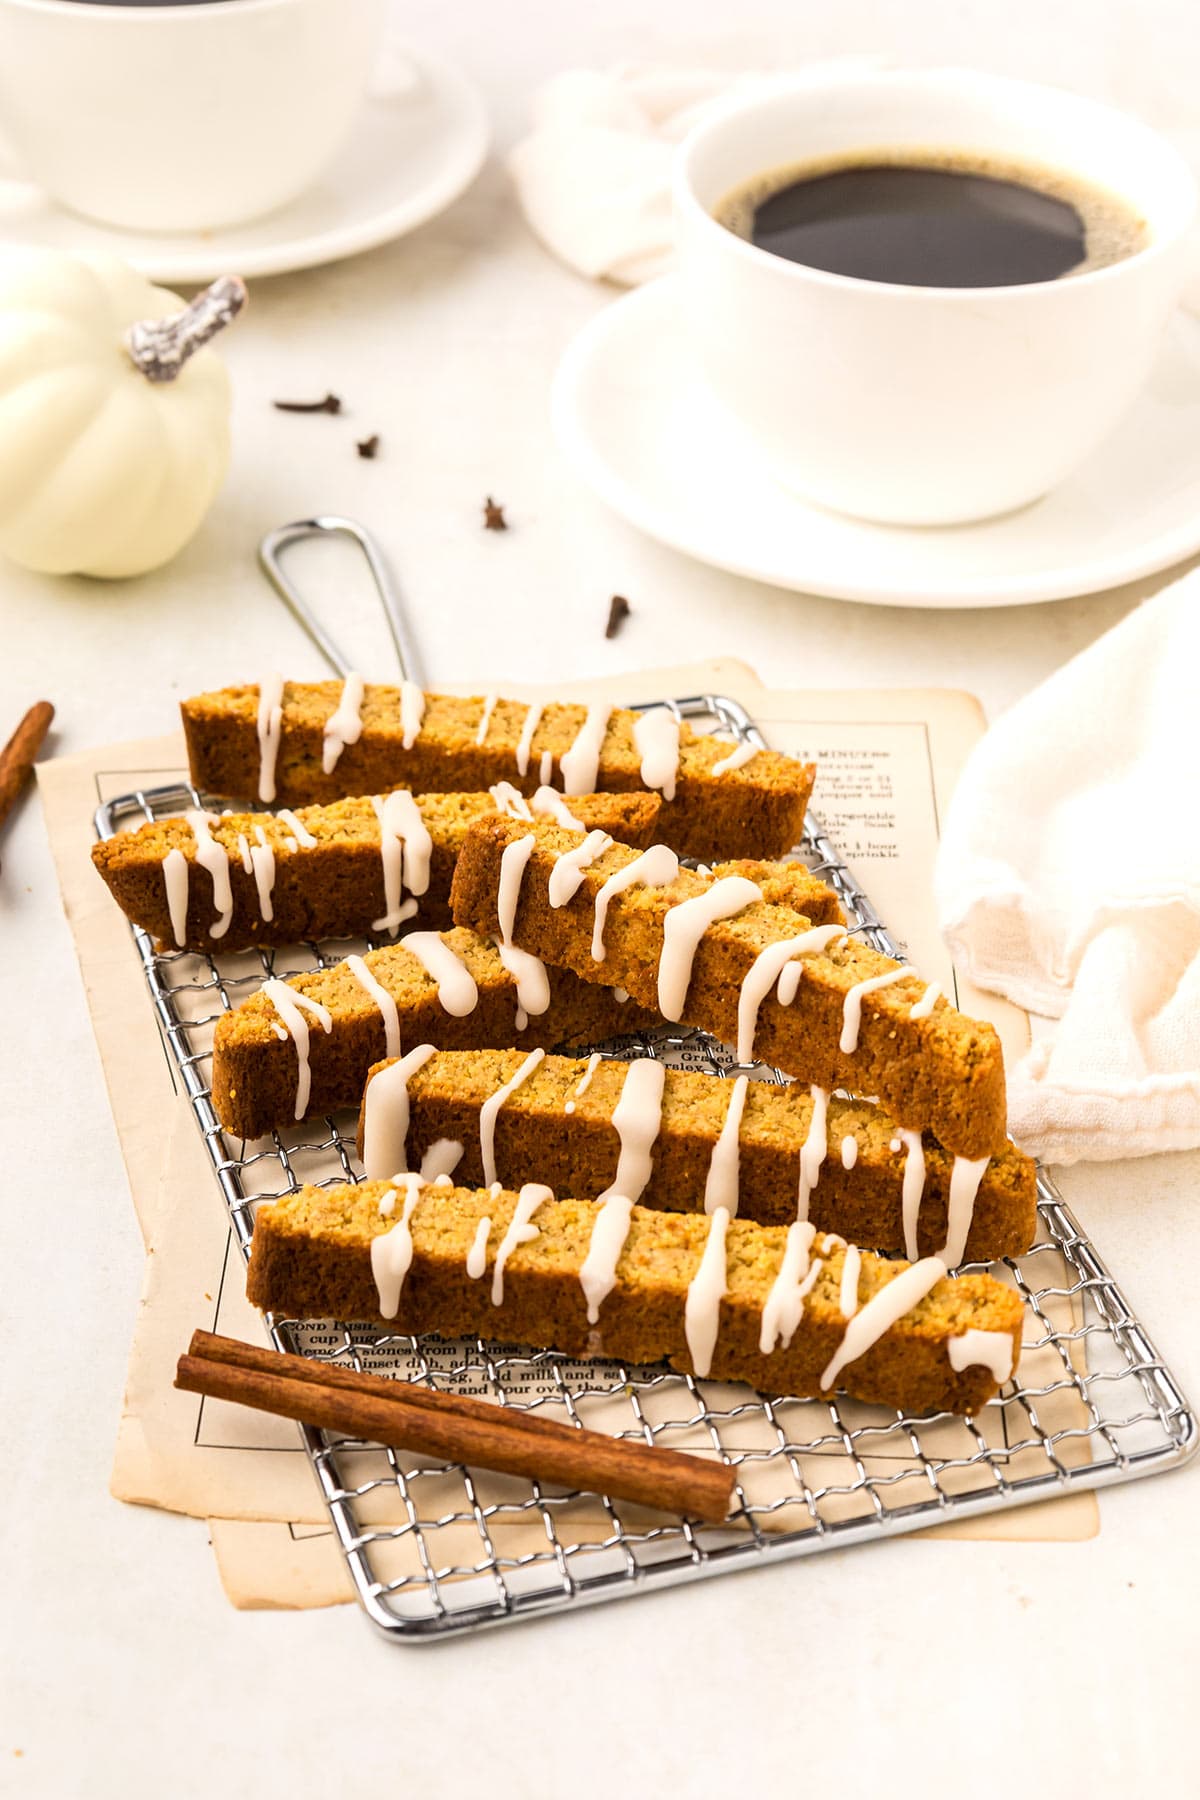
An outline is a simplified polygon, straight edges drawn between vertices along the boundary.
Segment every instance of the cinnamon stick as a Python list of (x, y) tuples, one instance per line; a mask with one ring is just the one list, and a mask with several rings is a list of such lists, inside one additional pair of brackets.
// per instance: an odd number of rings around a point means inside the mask
[(652, 1508), (711, 1521), (726, 1519), (736, 1478), (730, 1467), (676, 1451), (635, 1443), (489, 1404), (256, 1347), (197, 1330), (189, 1354), (179, 1360), (174, 1386), (416, 1453), (629, 1500)]
[(48, 701), (39, 701), (30, 707), (0, 753), (0, 826), (12, 809), (32, 771), (37, 754), (54, 718), (54, 707)]

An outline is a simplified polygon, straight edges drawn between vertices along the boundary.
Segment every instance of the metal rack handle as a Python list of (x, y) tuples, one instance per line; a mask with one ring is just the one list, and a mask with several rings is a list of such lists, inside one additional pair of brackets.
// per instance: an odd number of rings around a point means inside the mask
[(336, 515), (319, 515), (285, 524), (267, 533), (260, 542), (258, 553), (261, 568), (279, 596), (336, 673), (345, 679), (351, 668), (341, 650), (284, 571), (282, 552), (297, 543), (318, 535), (339, 535), (351, 538), (363, 552), (383, 606), (395, 648), (401, 679), (424, 685), (420, 657), (380, 549), (366, 529), (355, 520)]

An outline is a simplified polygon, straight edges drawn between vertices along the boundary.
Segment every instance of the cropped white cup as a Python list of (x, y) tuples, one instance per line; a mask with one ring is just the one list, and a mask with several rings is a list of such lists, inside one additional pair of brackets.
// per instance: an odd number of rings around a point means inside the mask
[[(780, 482), (828, 508), (878, 521), (919, 525), (961, 522), (1007, 511), (1039, 497), (1069, 474), (1108, 435), (1146, 380), (1162, 331), (1189, 272), (1197, 190), (1186, 162), (1151, 129), (1111, 109), (1062, 91), (964, 71), (829, 73), (735, 102), (697, 127), (677, 154), (675, 194), (684, 308), (697, 362), (730, 419)], [(1124, 260), (1079, 276), (999, 288), (954, 289), (871, 282), (805, 267), (758, 248), (714, 221), (712, 210), (740, 182), (775, 169), (847, 153), (925, 151), (931, 148), (983, 153), (1079, 175), (1129, 200), (1148, 226), (1147, 246)]]
[(30, 177), (70, 209), (107, 223), (139, 230), (185, 231), (227, 227), (265, 214), (301, 193), (336, 153), (362, 101), (379, 40), (385, 0), (213, 0), (207, 4), (143, 5), (80, 4), (73, 0), (0, 0), (0, 137), (10, 144)]

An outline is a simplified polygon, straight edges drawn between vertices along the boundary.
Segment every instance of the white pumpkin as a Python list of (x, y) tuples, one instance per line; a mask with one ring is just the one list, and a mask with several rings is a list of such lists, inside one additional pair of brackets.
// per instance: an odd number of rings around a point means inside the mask
[[(240, 307), (245, 290), (236, 278), (217, 283), (190, 305), (115, 259), (15, 250), (0, 255), (0, 551), (35, 571), (124, 578), (166, 563), (195, 532), (224, 478), (229, 460), (230, 385), (223, 364), (211, 350), (197, 349)], [(138, 331), (140, 321), (171, 321)]]

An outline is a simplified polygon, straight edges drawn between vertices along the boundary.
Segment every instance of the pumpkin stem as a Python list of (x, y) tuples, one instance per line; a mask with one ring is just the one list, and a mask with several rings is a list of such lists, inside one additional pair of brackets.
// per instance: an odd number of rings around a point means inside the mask
[(247, 292), (244, 282), (237, 275), (219, 278), (200, 293), (181, 311), (159, 320), (147, 320), (134, 323), (125, 334), (125, 347), (136, 368), (152, 382), (164, 382), (176, 379), (189, 358), (235, 317), (245, 303)]

